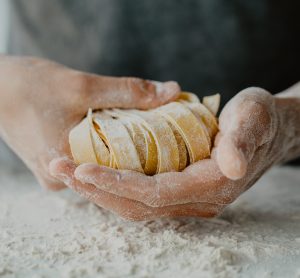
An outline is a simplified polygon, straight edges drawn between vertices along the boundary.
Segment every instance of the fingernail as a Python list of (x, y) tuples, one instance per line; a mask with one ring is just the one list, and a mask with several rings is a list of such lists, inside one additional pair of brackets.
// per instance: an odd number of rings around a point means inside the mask
[(246, 174), (248, 165), (247, 161), (243, 153), (240, 149), (236, 148), (230, 141), (228, 142), (224, 141), (219, 144), (219, 148), (216, 155), (217, 157), (218, 163), (221, 170), (227, 177), (233, 180), (236, 180), (242, 178)]
[(157, 82), (155, 81), (153, 82), (156, 87), (156, 92), (158, 97), (160, 97), (164, 99), (172, 99), (177, 97), (178, 96), (181, 89), (177, 82), (173, 81), (163, 82)]
[(99, 166), (97, 164), (91, 163), (85, 163), (80, 165), (75, 169), (74, 174), (76, 178), (84, 178), (88, 175), (93, 175), (93, 174), (97, 169), (98, 171)]
[(237, 155), (238, 159), (235, 160), (234, 166), (236, 170), (236, 177), (234, 178), (239, 179), (246, 175), (248, 164), (247, 160), (244, 154), (241, 150), (237, 150)]
[(102, 166), (102, 167), (95, 164), (83, 164), (79, 166), (78, 166), (75, 171), (74, 174), (75, 178), (82, 181), (89, 183), (94, 183), (96, 179), (101, 177), (104, 178), (111, 177), (112, 174), (114, 174), (114, 172), (113, 170)]

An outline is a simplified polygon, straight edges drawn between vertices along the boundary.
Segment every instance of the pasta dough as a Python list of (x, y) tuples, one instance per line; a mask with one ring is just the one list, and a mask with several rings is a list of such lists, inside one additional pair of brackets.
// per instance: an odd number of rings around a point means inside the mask
[(202, 105), (197, 96), (183, 91), (177, 101), (146, 111), (135, 110), (105, 109), (94, 113), (89, 109), (87, 117), (70, 131), (69, 138), (70, 147), (75, 163), (80, 164), (89, 162), (118, 169), (134, 170), (149, 175), (173, 171), (181, 171), (190, 164), (210, 156), (213, 139), (218, 131), (218, 125), (216, 115), (220, 102), (220, 95), (206, 96)]

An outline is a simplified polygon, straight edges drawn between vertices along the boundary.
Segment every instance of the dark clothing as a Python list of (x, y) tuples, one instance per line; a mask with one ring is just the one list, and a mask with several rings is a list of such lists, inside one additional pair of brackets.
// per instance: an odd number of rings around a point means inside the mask
[(12, 0), (12, 23), (9, 48), (11, 54), (22, 54), (46, 57), (75, 68), (100, 74), (119, 76), (134, 76), (158, 80), (177, 80), (184, 89), (204, 95), (220, 91), (224, 103), (240, 90), (248, 86), (261, 86), (274, 93), (281, 91), (299, 80), (300, 74), (300, 23), (299, 19), (300, 1), (281, 1), (259, 0), (248, 1), (240, 0), (153, 0), (149, 1), (133, 0), (91, 0), (87, 1), (75, 0)]

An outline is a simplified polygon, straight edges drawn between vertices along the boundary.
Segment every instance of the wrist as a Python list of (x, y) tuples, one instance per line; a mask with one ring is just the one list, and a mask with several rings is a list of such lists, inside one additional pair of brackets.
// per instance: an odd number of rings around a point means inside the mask
[(279, 96), (275, 96), (276, 112), (277, 110), (278, 120), (277, 142), (280, 146), (281, 151), (282, 149), (282, 155), (278, 162), (284, 162), (300, 157), (300, 103), (300, 97), (292, 97), (284, 96), (286, 97)]

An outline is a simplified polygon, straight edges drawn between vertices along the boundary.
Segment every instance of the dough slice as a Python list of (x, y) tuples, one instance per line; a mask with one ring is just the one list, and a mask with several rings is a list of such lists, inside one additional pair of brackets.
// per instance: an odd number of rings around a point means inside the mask
[(218, 112), (220, 104), (220, 94), (217, 94), (213, 95), (204, 97), (202, 102), (205, 107), (215, 116), (216, 116), (217, 112)]
[(194, 94), (189, 92), (181, 92), (179, 96), (178, 100), (182, 100), (193, 103), (194, 102), (199, 103), (200, 101), (198, 97), (196, 97), (198, 96)]
[(205, 130), (193, 113), (182, 104), (177, 102), (173, 102), (163, 106), (156, 111), (169, 121), (169, 122), (175, 126), (185, 142), (188, 150), (191, 164), (199, 160), (206, 158), (210, 155), (210, 144), (206, 135)]
[(170, 172), (179, 170), (179, 154), (177, 146), (177, 142), (171, 128), (165, 120), (157, 113), (150, 111), (145, 112), (136, 110), (129, 110), (129, 112), (138, 116), (144, 120), (143, 124), (146, 129), (149, 130), (156, 144), (158, 157), (156, 173)]
[(90, 127), (87, 117), (85, 119), (81, 121), (81, 123), (76, 126), (70, 131), (69, 136), (69, 142), (71, 150), (72, 155), (76, 164), (89, 163), (97, 163), (97, 159), (95, 154), (91, 136)]
[(94, 150), (94, 152), (96, 156), (97, 162), (99, 165), (110, 166), (111, 164), (111, 156), (109, 151), (103, 140), (103, 139), (105, 139), (103, 135), (102, 136), (102, 140), (101, 137), (96, 130), (93, 121), (92, 109), (89, 109), (87, 117), (89, 123), (91, 135), (92, 143)]
[(122, 118), (120, 119), (125, 126), (128, 130), (134, 143), (134, 144), (139, 156), (141, 164), (143, 169), (145, 168), (147, 152), (146, 145), (146, 140), (143, 132), (138, 124), (129, 118)]
[(216, 115), (220, 105), (220, 94), (210, 95), (212, 96), (207, 96), (203, 98), (203, 105), (195, 94), (187, 92), (182, 92), (179, 97), (178, 102), (182, 103), (188, 107), (200, 121), (200, 124), (205, 126), (207, 137), (209, 141), (211, 148), (212, 141), (217, 133), (218, 131), (218, 124), (217, 120), (215, 116)]
[[(153, 175), (157, 173), (158, 156), (157, 147), (155, 141), (151, 132), (147, 127), (148, 125), (146, 121), (136, 113), (136, 110), (127, 110), (113, 109), (113, 111), (117, 116), (121, 118), (125, 117), (129, 118), (131, 122), (135, 124), (137, 128), (139, 128), (143, 135), (145, 142), (145, 147), (146, 151), (145, 156), (145, 163), (144, 170), (145, 174), (149, 175)], [(135, 111), (134, 113), (131, 111)]]
[(200, 103), (189, 103), (185, 101), (181, 101), (181, 103), (188, 107), (197, 118), (202, 121), (205, 126), (208, 133), (209, 138), (212, 140), (217, 133), (218, 131), (218, 125), (216, 117), (202, 104)]
[(95, 124), (97, 124), (98, 128), (107, 139), (107, 144), (111, 154), (111, 165), (119, 169), (123, 169), (132, 170), (140, 172), (144, 172), (142, 168), (138, 154), (131, 138), (127, 130), (123, 124), (119, 121), (115, 119), (109, 118), (103, 113), (96, 113), (93, 118)]
[(144, 170), (146, 174), (151, 175), (153, 175), (157, 173), (158, 171), (158, 153), (156, 143), (154, 138), (150, 130), (145, 127), (142, 124), (141, 129), (143, 132), (146, 140), (147, 152), (146, 161)]
[(179, 154), (179, 171), (181, 171), (187, 167), (189, 160), (188, 153), (184, 140), (179, 132), (174, 125), (170, 124), (169, 125), (172, 130), (174, 135), (177, 142), (177, 146)]
[(146, 140), (145, 135), (140, 125), (134, 121), (134, 118), (130, 117), (130, 114), (126, 113), (127, 112), (123, 113), (117, 110), (105, 110), (104, 112), (109, 115), (116, 119), (120, 120), (127, 129), (134, 144), (138, 153), (143, 170), (145, 168), (147, 152), (147, 144)]

